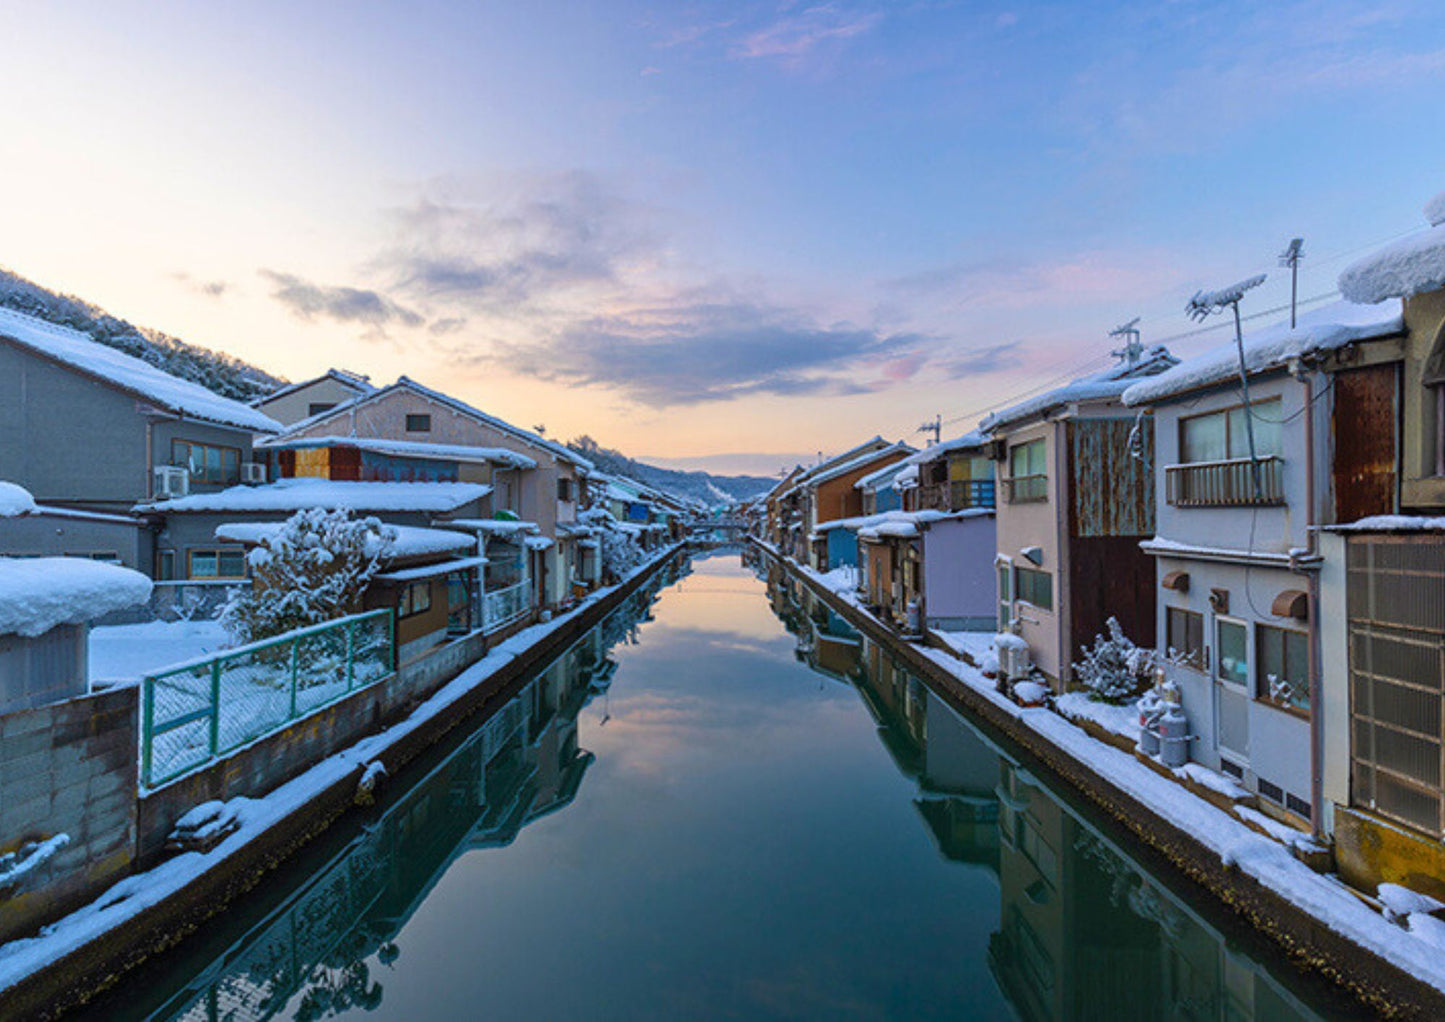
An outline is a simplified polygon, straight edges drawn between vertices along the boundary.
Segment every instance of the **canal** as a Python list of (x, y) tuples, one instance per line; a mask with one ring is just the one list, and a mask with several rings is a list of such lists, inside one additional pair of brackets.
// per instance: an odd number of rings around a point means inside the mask
[(1355, 1015), (1350, 1003), (1302, 973), (1177, 877), (1143, 863), (1144, 854), (1036, 768), (983, 732), (766, 562), (734, 550), (699, 556), (665, 574), (519, 690), (500, 709), (391, 782), (368, 817), (336, 827), (174, 953), (144, 965), (87, 1012), (104, 1019), (538, 1018), (941, 1017), (988, 1019), (1314, 1019)]

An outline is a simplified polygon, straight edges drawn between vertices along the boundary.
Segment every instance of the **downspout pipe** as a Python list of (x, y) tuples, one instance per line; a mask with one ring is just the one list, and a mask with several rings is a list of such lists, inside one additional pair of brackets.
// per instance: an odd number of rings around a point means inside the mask
[(1290, 367), (1291, 372), (1304, 388), (1304, 414), (1306, 469), (1306, 564), (1295, 566), (1306, 578), (1308, 599), (1307, 648), (1308, 687), (1310, 695), (1309, 729), (1310, 733), (1310, 771), (1311, 833), (1316, 840), (1324, 840), (1324, 738), (1320, 612), (1320, 581), (1317, 561), (1319, 521), (1316, 486), (1314, 388), (1311, 379), (1312, 368), (1296, 360)]

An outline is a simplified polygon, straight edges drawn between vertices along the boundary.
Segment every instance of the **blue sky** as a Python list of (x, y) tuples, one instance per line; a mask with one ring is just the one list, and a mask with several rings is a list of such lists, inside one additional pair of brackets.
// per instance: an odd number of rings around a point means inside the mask
[[(1142, 315), (1146, 342), (1190, 331), (1182, 306), (1193, 290), (1271, 269), (1251, 308), (1277, 306), (1286, 284), (1273, 259), (1293, 235), (1307, 238), (1301, 294), (1325, 295), (1350, 254), (1421, 225), (1420, 205), (1445, 185), (1439, 102), (1445, 91), (1445, 6), (1411, 2), (1019, 4), (959, 3), (531, 3), (519, 4), (0, 5), (5, 105), (0, 115), (5, 266), (142, 322), (299, 378), (339, 363), (387, 380), (402, 371), (557, 436), (581, 434), (672, 463), (771, 470), (808, 452), (840, 449), (875, 431), (900, 437), (937, 411), (963, 429), (992, 404), (1107, 358), (1110, 327)], [(1216, 333), (1172, 342), (1184, 355), (1218, 341)]]

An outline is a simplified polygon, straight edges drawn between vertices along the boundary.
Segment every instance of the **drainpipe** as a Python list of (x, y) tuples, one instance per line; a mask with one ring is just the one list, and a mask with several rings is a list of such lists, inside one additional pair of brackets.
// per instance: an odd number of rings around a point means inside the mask
[[(1308, 598), (1307, 657), (1308, 685), (1310, 696), (1310, 772), (1311, 826), (1312, 836), (1318, 840), (1323, 839), (1324, 796), (1323, 785), (1324, 743), (1321, 634), (1319, 621), (1320, 601), (1320, 584), (1318, 566), (1311, 564), (1295, 566), (1306, 578)], [(1313, 561), (1318, 555), (1318, 518), (1316, 498), (1314, 403), (1314, 391), (1308, 367), (1296, 360), (1289, 368), (1304, 389), (1305, 404), (1304, 413), (1306, 468), (1306, 557)]]

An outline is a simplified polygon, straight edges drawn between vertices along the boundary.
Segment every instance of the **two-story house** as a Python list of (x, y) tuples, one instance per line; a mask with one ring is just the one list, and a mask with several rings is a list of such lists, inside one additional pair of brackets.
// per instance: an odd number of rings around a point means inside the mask
[(302, 420), (323, 414), (339, 406), (371, 392), (375, 389), (367, 376), (345, 370), (332, 368), (321, 376), (284, 386), (251, 402), (251, 406), (286, 426), (290, 426)]
[[(10, 310), (0, 310), (0, 478), (25, 487), (44, 508), (125, 517), (138, 502), (218, 491), (262, 476), (251, 449), (254, 435), (277, 433), (281, 425), (260, 411), (162, 371), (137, 358), (92, 340), (83, 333)], [(75, 553), (132, 564), (148, 573), (156, 572), (149, 534), (138, 538), (135, 526), (94, 517), (59, 526), (52, 534), (7, 539), (0, 534), (0, 543), (26, 544), (20, 552), (46, 555)], [(99, 549), (109, 524), (116, 546)], [(83, 541), (85, 550), (71, 548)]]
[(458, 399), (404, 378), (295, 424), (284, 433), (287, 440), (339, 436), (433, 444), (508, 449), (534, 460), (537, 467), (494, 475), (493, 512), (510, 511), (521, 520), (536, 523), (539, 533), (530, 544), (536, 556), (532, 581), (544, 607), (556, 607), (570, 596), (574, 582), (582, 577), (581, 537), (574, 529), (582, 497), (582, 480), (594, 469), (590, 461), (558, 443), (494, 417)]
[[(1345, 464), (1358, 426), (1371, 416), (1372, 389), (1366, 379), (1323, 372), (1326, 359), (1346, 357), (1363, 343), (1397, 337), (1402, 329), (1398, 301), (1375, 307), (1339, 302), (1300, 315), (1296, 327), (1286, 322), (1245, 334), (1242, 360), (1234, 340), (1131, 387), (1123, 397), (1128, 406), (1153, 410), (1156, 440), (1157, 534), (1141, 546), (1156, 559), (1159, 646), (1174, 656), (1165, 669), (1179, 685), (1192, 736), (1191, 757), (1236, 779), (1279, 812), (1310, 822), (1320, 806), (1316, 784), (1320, 775), (1318, 637), (1319, 527), (1335, 520), (1334, 502), (1358, 512), (1360, 497), (1331, 486), (1332, 449)], [(1391, 495), (1375, 510), (1392, 510)]]
[(832, 521), (857, 517), (862, 514), (862, 495), (855, 485), (859, 480), (915, 451), (913, 447), (901, 442), (889, 444), (879, 436), (867, 443), (826, 461), (802, 476), (796, 486), (802, 518), (801, 525), (803, 563), (808, 563), (818, 570), (828, 571), (827, 537), (818, 531), (820, 525)]
[(978, 428), (994, 442), (990, 452), (1002, 463), (1001, 495), (996, 508), (997, 547), (996, 568), (1000, 627), (1014, 629), (1029, 645), (1034, 666), (1059, 690), (1069, 687), (1079, 652), (1105, 631), (1108, 617), (1116, 617), (1128, 636), (1143, 647), (1155, 644), (1154, 565), (1137, 544), (1154, 533), (1153, 428), (1149, 417), (1124, 408), (1119, 396), (1136, 381), (1159, 374), (1178, 362), (1163, 347), (1125, 355), (1114, 366), (1021, 402), (987, 417)]

